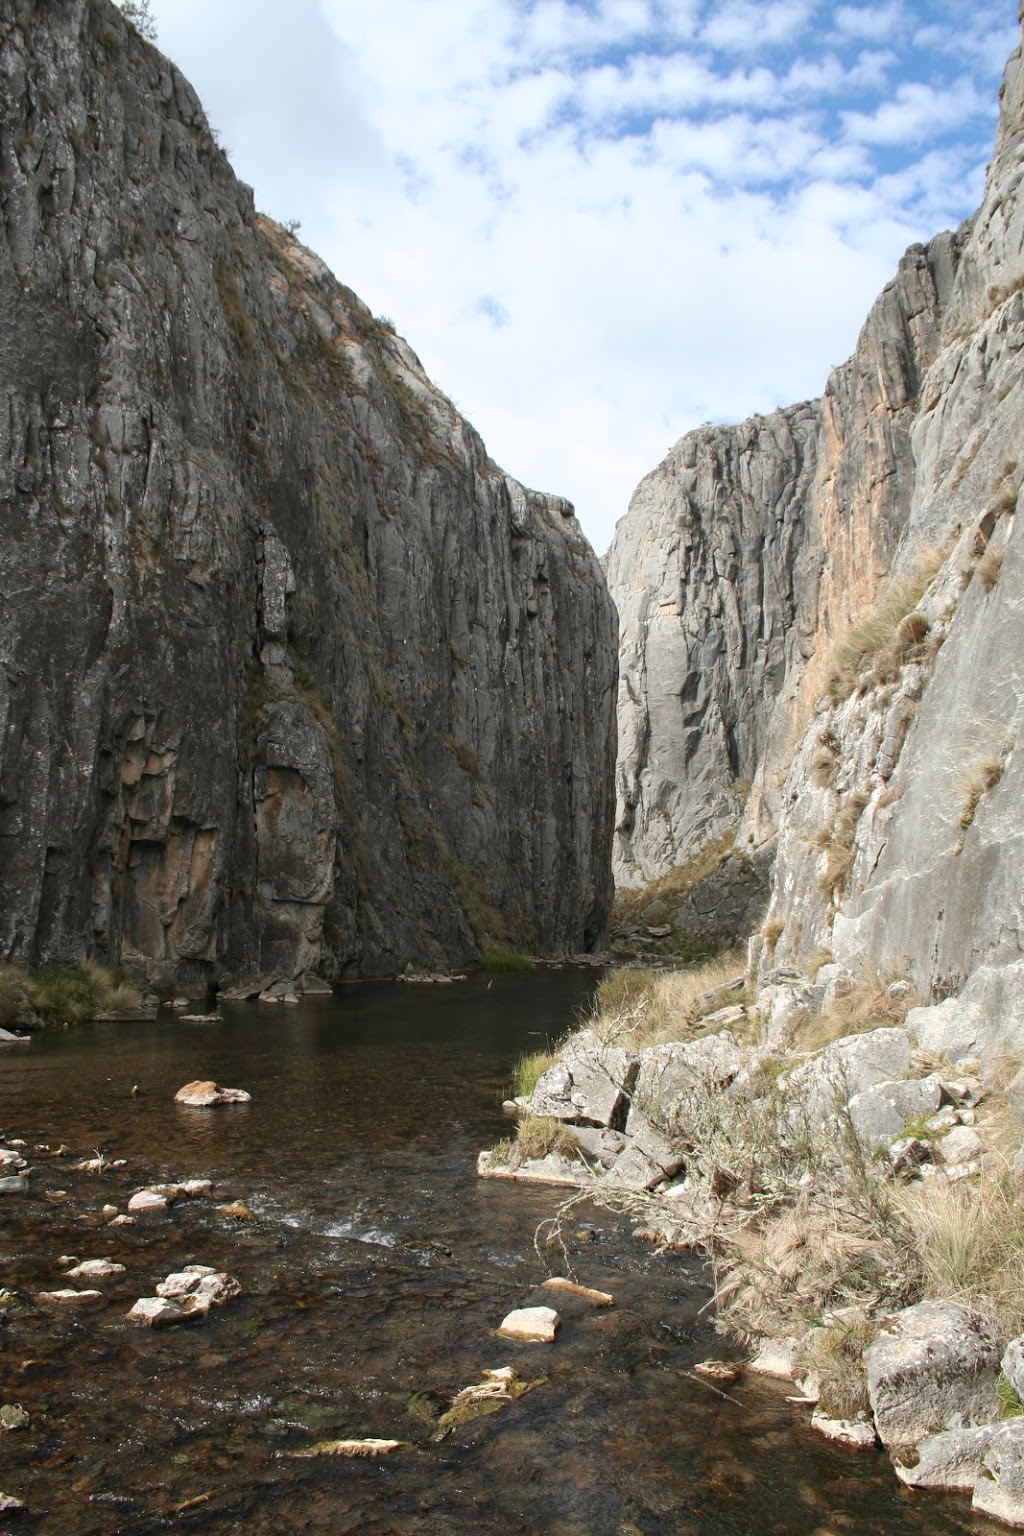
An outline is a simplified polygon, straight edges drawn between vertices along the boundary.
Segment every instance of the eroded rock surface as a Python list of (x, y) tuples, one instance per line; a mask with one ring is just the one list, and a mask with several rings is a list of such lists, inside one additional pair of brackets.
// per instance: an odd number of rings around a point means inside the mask
[(255, 214), (250, 191), (236, 179), (188, 82), (104, 0), (10, 0), (0, 8), (2, 404), (0, 420), (0, 957), (36, 964), (95, 954), (140, 965), (154, 978), (204, 984), (225, 974), (392, 973), (411, 962), (439, 970), (475, 957), (482, 942), (579, 951), (597, 943), (608, 907), (616, 621), (601, 572), (567, 501), (526, 490), (490, 461), (478, 436), (426, 377), (413, 351), (281, 227)]

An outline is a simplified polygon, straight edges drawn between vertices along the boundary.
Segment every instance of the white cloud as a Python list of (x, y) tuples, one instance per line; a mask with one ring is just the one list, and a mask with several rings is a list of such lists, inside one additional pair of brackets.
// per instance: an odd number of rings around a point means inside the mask
[[(971, 211), (988, 147), (997, 76), (991, 38), (1005, 39), (1014, 0), (976, 0), (966, 21), (956, 0), (908, 0), (827, 8), (815, 0), (365, 0), (182, 0), (153, 0), (163, 46), (189, 74), (262, 208), (303, 221), (303, 236), (376, 311), (391, 315), (439, 384), (453, 394), (504, 466), (527, 482), (572, 497), (597, 548), (603, 549), (633, 487), (682, 431), (704, 419), (732, 419), (820, 392), (830, 366), (842, 360), (904, 247)], [(959, 54), (951, 45), (958, 30), (972, 40)]]

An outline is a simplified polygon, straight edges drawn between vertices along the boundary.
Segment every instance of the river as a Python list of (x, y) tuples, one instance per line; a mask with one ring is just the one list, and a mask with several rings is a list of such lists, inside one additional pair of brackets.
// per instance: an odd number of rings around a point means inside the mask
[[(556, 1248), (537, 1258), (534, 1230), (558, 1205), (559, 1193), (476, 1179), (476, 1153), (510, 1130), (499, 1109), (516, 1056), (559, 1037), (590, 998), (591, 972), (545, 969), (436, 987), (359, 983), (293, 1008), (225, 1004), (221, 1022), (105, 1024), (49, 1033), (0, 1057), (0, 1128), (27, 1143), (32, 1193), (0, 1199), (2, 1283), (26, 1299), (65, 1284), (60, 1256), (111, 1257), (127, 1272), (100, 1284), (106, 1304), (76, 1315), (15, 1302), (0, 1328), (0, 1398), (29, 1412), (29, 1426), (0, 1436), (0, 1489), (26, 1501), (28, 1513), (0, 1516), (0, 1531), (48, 1536), (179, 1531), (404, 1536), (501, 1532), (511, 1536), (863, 1536), (991, 1530), (972, 1521), (966, 1501), (901, 1491), (883, 1454), (841, 1452), (817, 1437), (781, 1385), (746, 1376), (722, 1396), (687, 1373), (698, 1360), (728, 1352), (709, 1319), (707, 1275), (693, 1255), (656, 1255), (624, 1221), (588, 1207), (571, 1214), (564, 1236), (577, 1279), (615, 1295), (611, 1310), (557, 1295), (562, 1324), (554, 1346), (515, 1344), (494, 1335), (507, 1310), (553, 1299), (538, 1283), (566, 1266)], [(186, 1263), (207, 1263), (237, 1276), (245, 1294), (199, 1323), (155, 1332), (123, 1321), (132, 1302)], [(225, 1201), (244, 1201), (255, 1220), (226, 1216), (209, 1199), (177, 1203), (166, 1217), (112, 1230), (100, 1212), (144, 1183), (213, 1177)], [(485, 1369), (509, 1364), (544, 1386), (436, 1442), (431, 1419)], [(323, 1440), (366, 1436), (402, 1439), (409, 1446), (374, 1461), (296, 1455)], [(174, 1104), (174, 1091), (194, 1077), (251, 1090), (253, 1104), (200, 1110)], [(109, 1161), (98, 1174), (74, 1170), (75, 1160), (100, 1154)]]

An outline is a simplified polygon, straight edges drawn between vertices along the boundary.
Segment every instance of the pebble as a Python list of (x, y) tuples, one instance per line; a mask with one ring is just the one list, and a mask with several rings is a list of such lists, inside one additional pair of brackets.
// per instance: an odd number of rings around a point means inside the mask
[(5, 1513), (13, 1513), (17, 1511), (23, 1510), (27, 1507), (23, 1501), (13, 1496), (0, 1491), (0, 1514)]
[(0, 1428), (7, 1431), (12, 1431), (27, 1427), (30, 1422), (30, 1416), (21, 1405), (11, 1404), (4, 1404), (0, 1409)]

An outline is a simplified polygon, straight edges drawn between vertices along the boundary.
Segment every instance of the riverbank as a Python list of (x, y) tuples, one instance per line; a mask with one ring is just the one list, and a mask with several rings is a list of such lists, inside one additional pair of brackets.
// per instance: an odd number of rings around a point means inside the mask
[(567, 1186), (562, 1220), (582, 1198), (628, 1213), (660, 1250), (698, 1249), (713, 1265), (719, 1327), (747, 1345), (752, 1367), (791, 1379), (817, 1430), (850, 1445), (884, 1444), (903, 1483), (971, 1492), (975, 1509), (1024, 1527), (1024, 1219), (1020, 1207), (1020, 1063), (976, 1056), (976, 1041), (953, 1001), (925, 1008), (907, 981), (857, 977), (831, 963), (768, 972), (755, 990), (736, 952), (713, 965), (673, 974), (626, 969), (604, 979), (589, 1026), (570, 1035), (554, 1056), (521, 1063), (517, 1134), (480, 1157), (481, 1175)]

